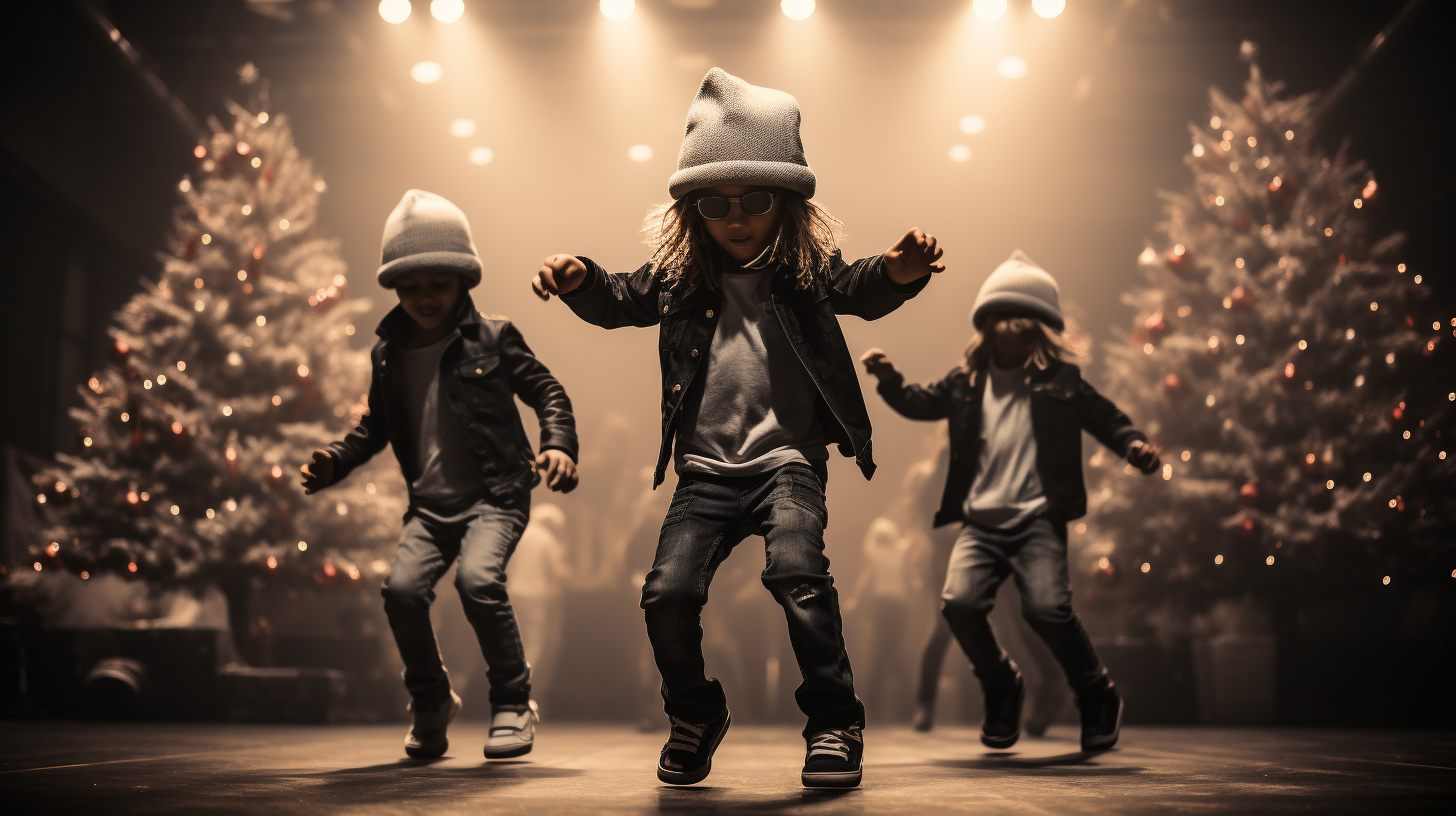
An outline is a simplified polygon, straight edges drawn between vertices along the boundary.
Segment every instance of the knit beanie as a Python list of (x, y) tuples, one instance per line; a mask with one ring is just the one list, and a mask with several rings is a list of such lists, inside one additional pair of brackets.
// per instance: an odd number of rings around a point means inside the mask
[(752, 85), (716, 67), (710, 69), (689, 109), (676, 172), (669, 179), (669, 193), (675, 201), (693, 190), (725, 184), (761, 185), (785, 188), (813, 198), (817, 178), (808, 166), (799, 133), (800, 115), (797, 101), (788, 93)]
[(383, 235), (381, 264), (377, 273), (378, 284), (390, 289), (400, 276), (419, 269), (429, 268), (456, 272), (462, 275), (468, 288), (479, 285), (483, 269), (465, 215), (457, 206), (439, 195), (411, 188), (387, 218)]
[(1034, 317), (1057, 330), (1064, 329), (1064, 321), (1059, 304), (1059, 287), (1054, 278), (1019, 249), (996, 268), (983, 284), (971, 312), (972, 325), (980, 331), (989, 313), (995, 312)]

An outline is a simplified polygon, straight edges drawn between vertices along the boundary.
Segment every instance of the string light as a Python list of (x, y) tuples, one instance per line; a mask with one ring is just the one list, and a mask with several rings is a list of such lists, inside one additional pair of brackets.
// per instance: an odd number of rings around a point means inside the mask
[(1372, 479), (1372, 472), (1365, 472), (1362, 476), (1363, 481), (1369, 483)]
[(273, 556), (269, 556), (266, 562), (268, 569), (276, 569), (278, 564), (277, 558)]
[(269, 112), (263, 111), (257, 115), (257, 120), (260, 125), (267, 124), (270, 118)]
[(180, 515), (180, 507), (174, 504), (169, 507), (171, 515), (176, 516)]
[(262, 161), (260, 157), (254, 157), (250, 163), (253, 168), (258, 168), (262, 166)]
[(1333, 491), (1334, 485), (1334, 480), (1327, 480), (1326, 484), (1326, 488)]
[(1144, 562), (1140, 567), (1141, 572), (1145, 573), (1149, 573), (1151, 569), (1151, 564), (1148, 562)]
[(1190, 450), (1184, 450), (1180, 457), (1182, 461), (1187, 462), (1191, 460), (1192, 454)]
[(298, 551), (302, 552), (306, 551), (308, 547), (306, 541), (300, 540), (297, 545)]
[(1272, 566), (1275, 561), (1275, 557), (1272, 555), (1266, 557), (1265, 561), (1266, 565)]
[(1391, 577), (1388, 575), (1383, 576), (1381, 581), (1382, 585), (1388, 586), (1391, 582)]
[(138, 572), (138, 565), (133, 561), (128, 563), (127, 568), (129, 572), (134, 573)]
[(1214, 557), (1213, 561), (1215, 565), (1221, 565), (1224, 561), (1224, 557), (1222, 554), (1218, 554)]
[(214, 519), (216, 517), (216, 513), (215, 509), (211, 508), (207, 508), (205, 512), (206, 518), (210, 519)]
[(212, 239), (211, 234), (203, 233), (200, 238), (201, 243), (205, 245), (210, 244)]

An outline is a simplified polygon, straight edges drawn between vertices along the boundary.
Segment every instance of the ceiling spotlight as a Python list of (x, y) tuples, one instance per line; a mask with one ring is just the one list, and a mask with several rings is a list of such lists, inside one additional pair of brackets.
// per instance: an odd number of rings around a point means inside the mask
[(437, 20), (443, 23), (452, 23), (458, 20), (463, 16), (464, 10), (463, 0), (432, 0), (430, 8), (432, 16)]
[(600, 0), (599, 9), (606, 18), (613, 21), (622, 21), (631, 16), (635, 7), (635, 0)]
[(378, 6), (379, 15), (387, 22), (393, 24), (403, 23), (410, 16), (412, 9), (409, 0), (381, 0)]
[(982, 133), (986, 130), (986, 121), (984, 117), (976, 114), (968, 114), (960, 119), (959, 124), (960, 130), (964, 133), (970, 135), (976, 135)]
[(416, 81), (422, 84), (432, 84), (437, 82), (443, 77), (443, 70), (441, 65), (432, 61), (423, 61), (416, 64), (411, 68), (410, 75)]
[(975, 14), (982, 19), (988, 21), (994, 21), (1000, 19), (1007, 12), (1007, 0), (973, 0), (972, 6)]
[(1051, 19), (1057, 17), (1064, 11), (1066, 4), (1065, 0), (1032, 0), (1032, 7), (1034, 12), (1039, 16), (1045, 19)]
[(1018, 79), (1023, 77), (1027, 74), (1028, 68), (1026, 61), (1020, 57), (1009, 56), (1001, 59), (996, 63), (996, 71), (999, 76), (1008, 79)]
[(467, 118), (461, 118), (453, 121), (449, 126), (449, 131), (451, 135), (459, 138), (466, 138), (474, 134), (477, 129), (477, 125), (474, 120)]
[(635, 162), (645, 162), (649, 160), (653, 157), (654, 153), (653, 149), (648, 145), (642, 144), (637, 144), (630, 147), (627, 152), (628, 158)]
[(468, 153), (467, 157), (470, 163), (479, 166), (490, 163), (493, 159), (494, 155), (492, 150), (487, 147), (481, 146), (473, 149)]
[(780, 0), (781, 11), (792, 20), (799, 21), (806, 19), (814, 13), (816, 6), (815, 0)]
[(959, 163), (967, 162), (971, 157), (971, 149), (965, 145), (953, 145), (949, 151), (949, 156), (952, 161)]

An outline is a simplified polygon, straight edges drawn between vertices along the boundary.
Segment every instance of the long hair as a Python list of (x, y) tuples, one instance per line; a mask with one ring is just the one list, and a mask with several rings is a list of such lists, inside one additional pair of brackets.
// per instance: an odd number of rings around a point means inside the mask
[[(1004, 325), (1004, 330), (1014, 334), (1026, 334), (1032, 345), (1025, 365), (1044, 370), (1054, 361), (1076, 362), (1082, 358), (1084, 341), (1072, 331), (1057, 331), (1034, 317), (1019, 316), (1000, 319)], [(978, 330), (965, 348), (962, 368), (973, 377), (991, 361), (992, 352), (983, 332)]]
[[(715, 290), (719, 284), (708, 253), (713, 241), (696, 209), (694, 193), (652, 208), (645, 217), (642, 229), (644, 241), (652, 250), (651, 258), (662, 280), (671, 287), (684, 287), (684, 292), (691, 292), (702, 283)], [(807, 288), (815, 279), (827, 276), (831, 259), (843, 234), (842, 222), (798, 192), (780, 188), (774, 206), (779, 210), (777, 232), (762, 256), (765, 267), (780, 264), (790, 269), (799, 288)]]

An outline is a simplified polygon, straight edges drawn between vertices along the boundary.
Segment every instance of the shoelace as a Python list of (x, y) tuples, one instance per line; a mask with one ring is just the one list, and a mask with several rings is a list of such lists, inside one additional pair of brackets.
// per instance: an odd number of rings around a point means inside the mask
[(702, 736), (707, 725), (699, 726), (670, 716), (672, 728), (669, 741), (664, 748), (696, 752), (700, 749)]
[(832, 729), (817, 734), (811, 743), (808, 758), (813, 759), (816, 755), (831, 756), (848, 762), (850, 755), (849, 748), (847, 742), (855, 737), (850, 731), (842, 729)]

